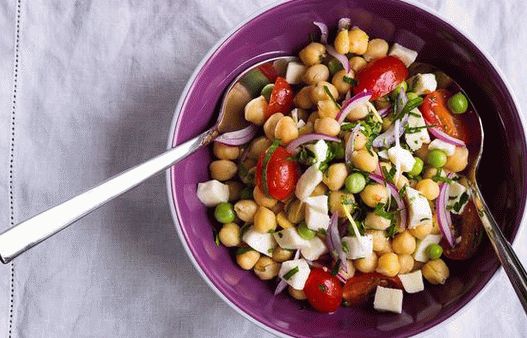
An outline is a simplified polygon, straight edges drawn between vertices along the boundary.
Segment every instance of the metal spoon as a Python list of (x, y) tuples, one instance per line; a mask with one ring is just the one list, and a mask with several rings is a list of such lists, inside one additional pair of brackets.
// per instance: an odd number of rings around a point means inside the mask
[[(512, 247), (503, 234), (499, 226), (490, 211), (482, 195), (477, 182), (477, 170), (483, 153), (484, 139), (484, 133), (482, 120), (472, 104), (472, 108), (469, 112), (465, 113), (471, 132), (471, 144), (470, 151), (469, 166), (466, 170), (466, 175), (469, 187), (471, 198), (475, 206), (484, 228), (501, 264), (505, 271), (527, 315), (527, 273), (519, 260)], [(412, 74), (419, 73), (434, 72), (441, 74), (440, 79), (448, 83), (457, 90), (462, 91), (462, 87), (434, 66), (422, 63), (413, 65), (410, 70)]]
[(145, 162), (127, 170), (80, 194), (31, 218), (20, 223), (0, 234), (0, 261), (5, 264), (24, 252), (60, 231), (84, 216), (157, 174), (177, 163), (199, 149), (209, 144), (221, 134), (244, 128), (248, 123), (244, 117), (244, 105), (252, 99), (250, 92), (243, 83), (244, 76), (261, 65), (267, 63), (272, 63), (279, 75), (284, 75), (285, 65), (290, 61), (297, 58), (287, 56), (265, 60), (246, 70), (235, 79), (227, 89), (223, 99), (217, 123), (211, 128), (199, 135)]

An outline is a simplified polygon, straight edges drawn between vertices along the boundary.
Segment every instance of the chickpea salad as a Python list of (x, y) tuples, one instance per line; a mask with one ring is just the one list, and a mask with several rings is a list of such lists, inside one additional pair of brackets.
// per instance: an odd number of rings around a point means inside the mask
[(468, 164), (470, 135), (464, 115), (469, 109), (469, 100), (442, 71), (416, 72), (418, 52), (401, 45), (370, 36), (346, 18), (341, 18), (330, 43), (328, 27), (323, 23), (315, 22), (320, 30), (320, 42), (311, 41), (299, 52), (297, 61), (289, 62), (284, 72), (279, 72), (275, 63), (269, 62), (248, 73), (241, 81), (253, 97), (244, 107), (245, 119), (251, 124), (247, 128), (220, 136), (214, 143), (212, 149), (215, 159), (209, 165), (211, 180), (197, 184), (197, 196), (204, 205), (214, 209), (216, 244), (233, 249), (236, 262), (241, 269), (253, 271), (259, 279), (272, 281), (276, 295), (287, 289), (290, 296), (301, 301), (306, 300), (317, 311), (330, 313), (342, 306), (355, 306), (373, 301), (375, 310), (401, 313), (404, 293), (416, 293), (448, 281), (450, 261), (467, 259), (474, 255), (481, 241), (482, 229), (463, 173)]

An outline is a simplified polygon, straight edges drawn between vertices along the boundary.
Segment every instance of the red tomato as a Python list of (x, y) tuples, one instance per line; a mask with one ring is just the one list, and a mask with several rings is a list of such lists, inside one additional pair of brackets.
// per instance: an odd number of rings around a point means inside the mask
[(313, 268), (311, 271), (304, 288), (304, 292), (310, 305), (316, 310), (320, 312), (333, 312), (337, 310), (341, 303), (342, 299), (342, 286), (339, 280), (334, 276), (320, 268)]
[[(266, 194), (278, 200), (285, 200), (294, 192), (298, 178), (298, 167), (296, 161), (290, 159), (292, 156), (284, 147), (278, 146), (271, 155), (266, 164), (264, 163), (268, 152), (274, 148), (272, 145), (267, 151), (261, 154), (257, 164), (256, 173), (256, 183), (261, 190)], [(266, 174), (266, 178), (263, 177), (264, 169)]]
[(451, 114), (447, 106), (448, 98), (452, 95), (446, 89), (440, 89), (426, 95), (420, 107), (423, 116), (428, 123), (436, 126), (449, 135), (467, 142), (467, 133), (466, 128), (460, 118)]
[(344, 287), (343, 294), (343, 298), (347, 301), (349, 305), (354, 305), (361, 304), (367, 301), (371, 293), (375, 291), (376, 287), (379, 286), (402, 289), (403, 287), (401, 282), (398, 277), (388, 277), (378, 273), (367, 273), (355, 275), (347, 281)]
[(291, 110), (293, 102), (294, 95), (293, 91), (291, 87), (285, 79), (281, 77), (277, 77), (270, 98), (266, 114), (266, 119), (272, 115), (279, 112), (283, 113), (285, 115)]
[(257, 68), (270, 80), (268, 81), (273, 82), (275, 81), (277, 77), (277, 73), (275, 68), (274, 67), (272, 62), (268, 62), (261, 65)]
[(408, 75), (408, 71), (404, 63), (397, 58), (392, 56), (387, 56), (373, 61), (369, 63), (356, 74), (357, 86), (354, 87), (354, 93), (356, 94), (365, 90), (372, 91), (372, 101), (389, 93), (399, 84), (406, 79)]
[(457, 233), (461, 236), (461, 241), (451, 248), (444, 238), (441, 244), (444, 250), (444, 256), (450, 259), (457, 260), (465, 260), (471, 258), (476, 252), (481, 242), (483, 235), (483, 228), (475, 206), (472, 201), (469, 201), (464, 210), (462, 215), (453, 215), (453, 223), (458, 225), (458, 229)]

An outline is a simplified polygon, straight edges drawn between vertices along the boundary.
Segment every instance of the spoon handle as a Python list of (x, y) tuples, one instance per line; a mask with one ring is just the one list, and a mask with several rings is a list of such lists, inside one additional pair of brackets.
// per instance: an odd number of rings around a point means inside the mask
[(527, 315), (527, 274), (525, 270), (514, 251), (510, 243), (507, 241), (485, 202), (477, 185), (471, 182), (472, 199), (476, 207), (484, 228), (497, 255), (500, 262), (512, 284), (515, 291), (523, 307)]
[(5, 264), (22, 253), (62, 230), (68, 226), (111, 200), (135, 187), (149, 178), (163, 171), (212, 141), (218, 132), (213, 128), (184, 143), (173, 148), (143, 163), (129, 169), (74, 197), (35, 216), (16, 225), (0, 234), (0, 261)]

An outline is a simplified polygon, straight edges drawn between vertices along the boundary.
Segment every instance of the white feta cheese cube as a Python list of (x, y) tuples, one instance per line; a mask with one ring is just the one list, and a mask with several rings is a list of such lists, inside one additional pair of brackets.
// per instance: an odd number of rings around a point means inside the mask
[(229, 190), (228, 185), (224, 184), (217, 180), (211, 180), (206, 182), (198, 183), (197, 192), (197, 197), (202, 203), (208, 207), (212, 207), (218, 204), (223, 202), (227, 202), (229, 198)]
[(348, 259), (354, 259), (363, 258), (367, 257), (372, 254), (373, 250), (373, 238), (370, 234), (365, 236), (356, 237), (350, 236), (346, 236), (342, 238), (342, 243), (343, 249)]
[(319, 164), (314, 164), (308, 168), (301, 176), (298, 181), (295, 190), (295, 194), (298, 199), (302, 201), (311, 195), (314, 190), (319, 183), (322, 182), (323, 176), (322, 172), (319, 169)]
[(421, 148), (423, 144), (427, 144), (430, 143), (430, 137), (427, 128), (422, 128), (427, 126), (418, 108), (414, 108), (408, 118), (408, 124), (409, 130), (405, 134), (405, 138), (406, 142), (412, 151), (415, 151)]
[(294, 250), (306, 248), (310, 246), (309, 241), (301, 237), (298, 233), (295, 227), (292, 227), (273, 233), (274, 238), (280, 247), (284, 249)]
[(467, 205), (469, 198), (469, 192), (466, 187), (456, 181), (452, 181), (449, 185), (448, 190), (449, 198), (448, 196), (447, 209), (454, 214), (462, 214), (466, 205)]
[(270, 233), (261, 233), (254, 230), (251, 226), (243, 235), (242, 240), (255, 250), (267, 256), (271, 257), (273, 251), (277, 244), (272, 234)]
[(309, 246), (305, 248), (301, 249), (301, 255), (306, 259), (312, 261), (316, 260), (321, 256), (327, 253), (328, 251), (326, 244), (318, 237), (314, 237), (314, 238), (308, 241), (309, 242)]
[(316, 143), (308, 145), (305, 147), (307, 148), (314, 153), (316, 160), (317, 161), (314, 163), (318, 165), (326, 160), (328, 152), (328, 147), (327, 143), (323, 140), (318, 140)]
[(408, 207), (408, 228), (411, 229), (424, 224), (432, 224), (432, 212), (428, 200), (418, 191), (410, 187), (406, 187), (405, 194), (406, 198)]
[(423, 95), (428, 94), (436, 90), (437, 84), (436, 78), (434, 74), (430, 73), (420, 74), (420, 73), (408, 79), (408, 83), (412, 89), (413, 92), (418, 95)]
[(377, 152), (379, 158), (381, 158), (385, 160), (389, 160), (389, 158), (387, 150), (381, 150)]
[(450, 143), (442, 141), (443, 140), (438, 139), (434, 139), (429, 145), (428, 150), (429, 148), (429, 151), (436, 149), (443, 151), (448, 156), (452, 156), (455, 152), (455, 150), (456, 146)]
[(296, 62), (293, 61), (288, 63), (286, 73), (286, 81), (290, 84), (298, 84), (302, 83), (302, 77), (306, 69), (306, 68), (303, 64)]
[(425, 263), (429, 260), (429, 258), (426, 252), (426, 248), (431, 244), (438, 244), (441, 240), (441, 235), (428, 234), (423, 240), (417, 240), (416, 250), (415, 251), (413, 255), (414, 259), (417, 261)]
[(374, 309), (381, 311), (387, 311), (401, 314), (400, 313), (402, 312), (403, 292), (402, 290), (382, 287), (383, 286), (377, 286), (374, 301)]
[(406, 67), (408, 67), (416, 60), (418, 53), (415, 51), (405, 47), (397, 43), (394, 43), (390, 49), (389, 54), (391, 56), (397, 57), (399, 59), (404, 63)]
[(405, 291), (408, 293), (416, 293), (424, 290), (424, 286), (422, 274), (421, 270), (417, 270), (415, 271), (410, 273), (404, 274), (399, 274), (398, 276), (403, 286)]
[(299, 290), (303, 290), (308, 277), (310, 273), (310, 269), (308, 263), (303, 259), (292, 260), (286, 261), (282, 263), (279, 272), (279, 277), (292, 287), (294, 289)]
[(387, 150), (389, 159), (393, 164), (397, 165), (399, 162), (400, 168), (403, 172), (407, 172), (411, 171), (416, 161), (411, 152), (399, 146), (395, 146)]
[(328, 213), (328, 197), (325, 195), (318, 196), (307, 197), (304, 201), (306, 203), (305, 212), (305, 221), (308, 228), (312, 230), (317, 231), (321, 229), (327, 230), (330, 220)]

